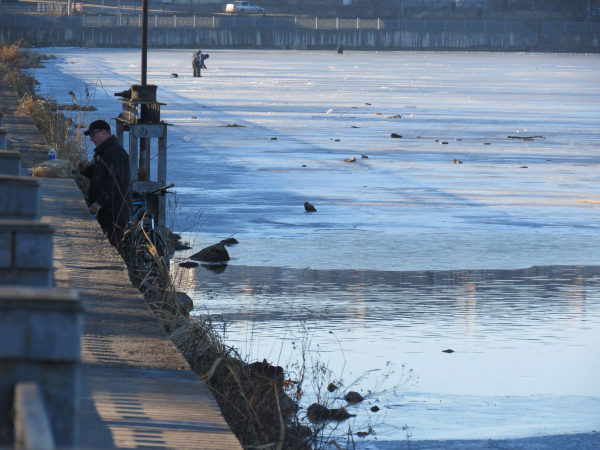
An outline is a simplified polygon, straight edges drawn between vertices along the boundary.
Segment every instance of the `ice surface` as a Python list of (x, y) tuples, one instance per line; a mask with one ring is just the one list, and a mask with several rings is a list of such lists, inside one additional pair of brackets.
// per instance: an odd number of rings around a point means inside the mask
[[(347, 383), (367, 369), (382, 368), (391, 360), (399, 373), (402, 364), (416, 373), (411, 389), (382, 401), (383, 411), (376, 417), (363, 410), (352, 427), (359, 428), (369, 419), (383, 421), (377, 439), (402, 440), (404, 423), (412, 427), (412, 439), (513, 437), (588, 431), (600, 428), (600, 393), (597, 382), (600, 334), (599, 275), (599, 262), (598, 204), (578, 201), (600, 201), (598, 121), (600, 114), (600, 55), (376, 52), (246, 51), (202, 49), (211, 55), (202, 79), (191, 77), (191, 50), (159, 50), (148, 53), (149, 81), (158, 85), (163, 119), (169, 123), (168, 182), (175, 182), (179, 197), (176, 229), (193, 227), (195, 212), (202, 211), (194, 251), (234, 234), (241, 244), (229, 249), (233, 261), (222, 275), (202, 268), (180, 274), (195, 292), (196, 302), (231, 319), (228, 339), (246, 355), (282, 363), (293, 360), (303, 340), (310, 339), (311, 354), (319, 354)], [(62, 103), (70, 103), (70, 89), (82, 96), (85, 83), (95, 92), (93, 119), (117, 117), (121, 106), (111, 94), (139, 81), (139, 51), (121, 49), (43, 49), (61, 57), (36, 72), (43, 93), (50, 92)], [(316, 206), (318, 213), (304, 213), (305, 200)], [(545, 136), (528, 142), (506, 136)], [(367, 380), (356, 388), (370, 389)], [(357, 162), (342, 162), (353, 155)]]

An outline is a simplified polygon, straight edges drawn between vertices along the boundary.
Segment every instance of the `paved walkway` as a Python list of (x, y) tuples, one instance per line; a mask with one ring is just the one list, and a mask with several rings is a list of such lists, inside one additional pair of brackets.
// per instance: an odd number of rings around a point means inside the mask
[(238, 449), (242, 448), (222, 417), (218, 406), (207, 386), (201, 382), (166, 335), (165, 331), (139, 292), (131, 285), (123, 262), (108, 244), (95, 220), (90, 215), (80, 192), (72, 179), (40, 179), (42, 187), (42, 220), (55, 228), (54, 249), (56, 286), (76, 289), (87, 306), (82, 344), (81, 411), (78, 416), (79, 426), (78, 448), (93, 449), (120, 448), (215, 449)]

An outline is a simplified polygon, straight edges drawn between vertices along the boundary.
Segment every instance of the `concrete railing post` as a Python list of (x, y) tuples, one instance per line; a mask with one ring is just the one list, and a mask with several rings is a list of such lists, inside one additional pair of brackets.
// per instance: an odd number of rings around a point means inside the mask
[(361, 28), (360, 27), (360, 20), (361, 19), (357, 18), (357, 22), (356, 26), (357, 24), (357, 29)]
[(22, 166), (20, 153), (16, 151), (12, 151), (0, 150), (0, 175), (20, 176), (22, 171)]
[(193, 18), (193, 26), (195, 29), (196, 25), (196, 15), (194, 15)]
[(178, 16), (174, 15), (174, 27), (177, 27), (177, 17)]
[(336, 18), (336, 29), (339, 29), (339, 18)]
[(318, 19), (319, 18), (315, 17), (315, 29), (318, 29)]
[(83, 305), (74, 291), (63, 289), (39, 289), (20, 287), (4, 287), (0, 291), (0, 399), (0, 445), (5, 446), (12, 445), (5, 439), (11, 436), (14, 425), (11, 419), (11, 411), (14, 407), (13, 394), (16, 384), (24, 382), (38, 383), (47, 410), (55, 443), (58, 448), (73, 448), (76, 430), (75, 418), (78, 412), (76, 397), (78, 368), (81, 357), (81, 337), (83, 322)]
[(6, 131), (2, 128), (0, 128), (0, 150), (6, 150), (7, 144), (6, 135)]
[(378, 17), (377, 22), (377, 29), (380, 30), (380, 20)]
[(0, 175), (0, 220), (37, 220), (40, 201), (39, 192), (39, 182), (33, 178), (17, 176)]
[(48, 287), (53, 286), (53, 231), (51, 227), (38, 221), (28, 220), (0, 220), (0, 285), (22, 285), (40, 287)]
[(16, 450), (55, 450), (56, 448), (48, 414), (39, 384), (34, 382), (20, 382), (15, 386), (14, 405), (13, 410), (15, 418), (14, 423), (15, 442), (14, 446)]
[(294, 21), (295, 27), (296, 29), (298, 25), (297, 24), (297, 17), (294, 17)]
[(212, 17), (212, 23), (214, 29), (215, 26), (215, 16)]
[(158, 15), (155, 15), (155, 27), (158, 28)]

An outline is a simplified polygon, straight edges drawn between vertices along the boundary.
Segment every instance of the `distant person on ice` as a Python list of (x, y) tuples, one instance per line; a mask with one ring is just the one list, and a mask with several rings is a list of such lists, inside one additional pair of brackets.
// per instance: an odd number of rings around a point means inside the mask
[(198, 77), (201, 77), (201, 69), (207, 69), (206, 65), (205, 65), (204, 61), (209, 58), (209, 55), (207, 54), (200, 54), (198, 57)]
[(343, 54), (344, 50), (344, 49), (343, 45), (339, 45), (337, 48), (337, 54)]
[(202, 54), (201, 50), (198, 50), (198, 51), (194, 53), (192, 57), (193, 77), (198, 77), (200, 73), (200, 69), (198, 64), (199, 62), (199, 58)]

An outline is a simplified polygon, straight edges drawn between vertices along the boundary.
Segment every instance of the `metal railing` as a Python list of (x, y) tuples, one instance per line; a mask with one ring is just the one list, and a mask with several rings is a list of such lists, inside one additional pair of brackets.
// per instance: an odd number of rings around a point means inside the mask
[(600, 32), (600, 22), (574, 22), (552, 21), (545, 21), (542, 25), (548, 24), (558, 32)]

